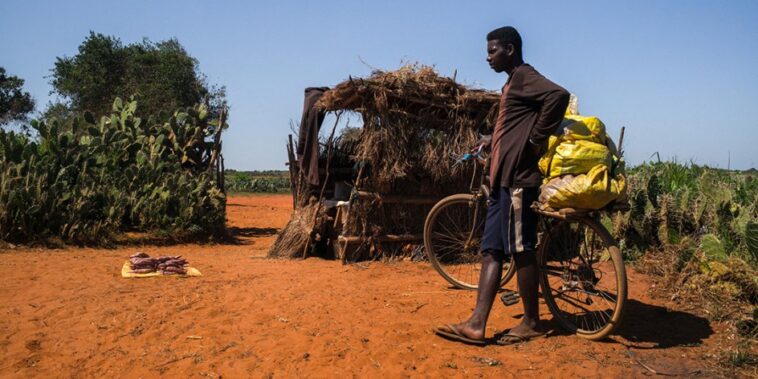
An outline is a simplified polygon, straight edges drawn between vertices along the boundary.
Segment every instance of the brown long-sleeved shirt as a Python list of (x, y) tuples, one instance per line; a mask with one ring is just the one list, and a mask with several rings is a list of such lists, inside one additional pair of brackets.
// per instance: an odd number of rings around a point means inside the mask
[(569, 92), (546, 78), (528, 64), (523, 64), (514, 69), (504, 87), (501, 97), (499, 113), (492, 139), (492, 159), (490, 173), (490, 179), (493, 186), (497, 183), (504, 187), (538, 187), (543, 180), (537, 165), (542, 149), (548, 138), (560, 125), (569, 102)]

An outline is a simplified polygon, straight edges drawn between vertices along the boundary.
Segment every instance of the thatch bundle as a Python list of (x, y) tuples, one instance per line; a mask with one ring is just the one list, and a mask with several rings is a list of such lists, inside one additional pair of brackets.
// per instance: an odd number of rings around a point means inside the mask
[[(351, 253), (350, 260), (375, 258), (387, 249), (371, 245), (371, 241), (381, 240), (380, 236), (405, 235), (420, 235), (426, 215), (435, 201), (449, 194), (468, 191), (474, 167), (469, 164), (455, 164), (455, 159), (473, 147), (481, 134), (490, 133), (494, 123), (499, 95), (494, 92), (468, 88), (450, 78), (439, 76), (432, 68), (424, 66), (405, 66), (396, 71), (388, 72), (376, 71), (366, 78), (350, 78), (325, 93), (318, 105), (327, 111), (348, 111), (360, 113), (364, 125), (357, 141), (351, 145), (348, 153), (356, 169), (349, 183), (353, 188), (349, 209), (337, 215), (331, 213), (328, 220), (334, 226), (328, 236), (323, 235), (324, 225), (307, 225), (306, 229), (319, 231), (319, 238), (330, 238), (332, 246), (338, 236), (349, 239), (361, 238), (360, 251)], [(302, 241), (302, 229), (293, 225), (282, 232), (268, 255), (275, 256), (301, 256), (298, 252), (281, 251), (287, 244), (278, 241)], [(356, 196), (358, 191), (381, 195), (382, 199)], [(320, 168), (333, 172), (336, 165), (320, 161)], [(426, 198), (432, 201), (409, 202), (401, 200), (407, 197)], [(297, 205), (292, 217), (300, 219), (305, 210)], [(289, 236), (288, 229), (297, 229), (301, 237)], [(345, 148), (334, 142), (332, 148), (345, 153)], [(324, 185), (327, 189), (334, 185), (332, 176)], [(331, 199), (326, 195), (319, 201)]]
[[(498, 95), (493, 92), (468, 88), (457, 83), (453, 79), (439, 76), (430, 66), (404, 66), (398, 70), (389, 72), (375, 71), (369, 78), (348, 79), (326, 93), (319, 104), (328, 111), (348, 110), (361, 113), (364, 122), (361, 142), (356, 152), (355, 160), (369, 163), (373, 169), (366, 187), (383, 192), (412, 191), (416, 193), (438, 193), (436, 188), (419, 188), (426, 185), (436, 187), (444, 184), (461, 183), (458, 179), (464, 167), (456, 166), (450, 156), (459, 154), (472, 146), (478, 138), (477, 132), (488, 132), (492, 127)], [(392, 187), (406, 178), (410, 179), (412, 188), (402, 189)], [(425, 184), (418, 179), (432, 179)]]

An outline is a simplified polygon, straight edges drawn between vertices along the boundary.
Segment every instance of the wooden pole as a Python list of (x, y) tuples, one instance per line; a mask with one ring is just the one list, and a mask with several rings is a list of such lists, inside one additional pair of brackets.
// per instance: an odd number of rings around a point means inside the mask
[(294, 154), (294, 150), (292, 134), (289, 134), (288, 137), (287, 154), (288, 152), (288, 166), (290, 177), (290, 190), (292, 195), (293, 201), (293, 209), (296, 209), (297, 189), (295, 186), (296, 177), (295, 176), (295, 168), (296, 162)]
[(365, 191), (354, 191), (355, 196), (360, 199), (366, 199), (380, 201), (378, 202), (389, 204), (433, 204), (438, 202), (442, 198), (435, 196), (416, 196), (394, 195), (383, 195), (378, 193)]
[(623, 156), (623, 151), (622, 149), (624, 136), (625, 130), (625, 126), (622, 126), (620, 134), (619, 142), (618, 147), (619, 157)]
[(222, 155), (221, 153), (219, 163), (220, 161), (220, 170), (219, 181), (222, 193), (223, 192), (226, 196), (225, 185), (225, 169), (223, 153)]
[[(423, 234), (411, 234), (393, 235), (389, 235), (381, 235), (374, 237), (373, 236), (373, 240), (379, 242), (410, 242), (419, 241), (423, 240)], [(352, 243), (365, 241), (371, 237), (353, 236), (339, 236), (338, 239), (341, 242)]]
[(219, 123), (215, 131), (214, 136), (214, 147), (211, 153), (211, 158), (209, 164), (209, 172), (216, 166), (221, 145), (221, 134), (223, 127), (225, 123), (226, 113), (226, 106), (223, 106), (220, 112)]
[[(330, 134), (328, 141), (328, 147), (326, 167), (326, 175), (324, 179), (320, 193), (319, 197), (316, 211), (314, 215), (313, 224), (314, 228), (315, 228), (319, 213), (321, 208), (323, 197), (329, 178), (329, 169), (331, 162), (332, 156), (332, 152), (333, 138), (342, 113), (341, 111), (336, 113), (336, 119)], [(307, 258), (308, 248), (307, 250), (307, 244), (303, 251), (303, 258)]]

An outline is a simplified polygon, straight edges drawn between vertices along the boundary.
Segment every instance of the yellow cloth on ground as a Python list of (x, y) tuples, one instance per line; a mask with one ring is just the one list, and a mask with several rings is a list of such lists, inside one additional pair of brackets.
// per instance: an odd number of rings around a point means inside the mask
[(185, 274), (177, 274), (165, 275), (158, 271), (157, 272), (143, 273), (132, 273), (130, 263), (129, 261), (125, 261), (124, 265), (122, 267), (121, 274), (123, 278), (136, 278), (159, 277), (163, 276), (166, 277), (174, 276), (177, 277), (197, 277), (202, 276), (200, 271), (193, 267), (188, 267)]
[(588, 173), (579, 175), (566, 175), (554, 178), (542, 185), (539, 199), (540, 203), (555, 209), (567, 208), (582, 209), (601, 209), (625, 193), (626, 189), (625, 177), (621, 174), (611, 177), (609, 167), (603, 164), (599, 164), (592, 168)]

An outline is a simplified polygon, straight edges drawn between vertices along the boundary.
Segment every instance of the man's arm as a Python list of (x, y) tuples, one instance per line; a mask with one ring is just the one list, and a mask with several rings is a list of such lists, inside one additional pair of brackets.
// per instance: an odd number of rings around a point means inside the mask
[(563, 119), (566, 109), (568, 105), (570, 96), (569, 92), (546, 78), (534, 70), (527, 71), (523, 78), (523, 86), (520, 95), (527, 101), (536, 103), (540, 108), (540, 114), (530, 133), (529, 140), (533, 145), (542, 145), (559, 126)]

